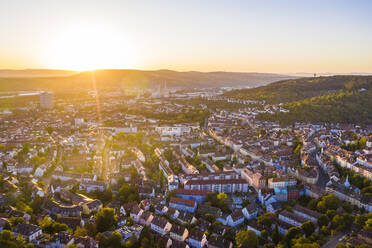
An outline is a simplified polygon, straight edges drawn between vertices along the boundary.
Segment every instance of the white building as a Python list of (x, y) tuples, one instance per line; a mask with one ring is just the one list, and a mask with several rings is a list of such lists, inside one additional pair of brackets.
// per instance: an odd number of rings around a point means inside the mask
[(184, 134), (188, 134), (191, 132), (191, 128), (186, 126), (159, 126), (154, 129), (162, 136), (180, 136)]

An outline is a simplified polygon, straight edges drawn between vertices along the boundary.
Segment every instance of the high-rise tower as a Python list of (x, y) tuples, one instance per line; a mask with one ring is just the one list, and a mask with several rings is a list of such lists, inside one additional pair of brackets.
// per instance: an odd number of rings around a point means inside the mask
[(53, 107), (53, 94), (49, 92), (42, 92), (40, 95), (40, 107), (44, 109), (52, 109)]

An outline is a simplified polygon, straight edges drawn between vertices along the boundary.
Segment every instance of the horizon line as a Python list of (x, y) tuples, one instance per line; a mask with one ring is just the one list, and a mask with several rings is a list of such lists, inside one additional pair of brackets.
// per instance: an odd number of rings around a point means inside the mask
[(122, 68), (103, 68), (88, 70), (80, 70), (82, 71), (76, 70), (67, 69), (53, 68), (44, 68), (39, 68), (0, 68), (0, 71), (16, 71), (39, 70), (48, 70), (63, 71), (67, 71), (79, 73), (96, 71), (111, 70), (123, 70), (146, 71), (164, 71), (187, 72), (191, 72), (212, 73), (216, 72), (237, 73), (250, 73), (267, 74), (292, 75), (299, 75), (304, 74), (315, 75), (313, 74), (319, 75), (323, 74), (328, 75), (372, 75), (372, 72), (342, 72), (344, 73), (336, 72), (269, 72), (247, 71), (240, 71), (218, 70), (207, 71), (199, 70), (178, 70), (162, 68), (158, 69), (154, 69)]

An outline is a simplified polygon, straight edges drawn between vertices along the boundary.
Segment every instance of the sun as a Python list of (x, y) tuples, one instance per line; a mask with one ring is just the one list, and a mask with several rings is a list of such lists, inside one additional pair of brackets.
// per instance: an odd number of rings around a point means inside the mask
[(81, 71), (114, 68), (134, 68), (136, 64), (135, 47), (130, 42), (124, 31), (114, 30), (108, 26), (88, 25), (77, 25), (72, 27), (59, 31), (48, 45), (48, 66), (52, 68), (68, 69), (72, 70)]

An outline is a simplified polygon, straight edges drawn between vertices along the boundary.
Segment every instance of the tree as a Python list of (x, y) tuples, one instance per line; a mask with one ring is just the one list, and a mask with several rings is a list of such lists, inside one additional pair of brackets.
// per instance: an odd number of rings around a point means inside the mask
[(95, 240), (97, 240), (99, 244), (99, 247), (103, 247), (102, 248), (107, 246), (107, 239), (103, 233), (98, 233), (95, 238)]
[(7, 230), (3, 230), (0, 234), (0, 239), (3, 240), (13, 240), (15, 239), (11, 231)]
[(364, 227), (365, 223), (367, 220), (367, 219), (366, 215), (358, 215), (360, 216), (356, 216), (355, 221), (356, 226), (361, 229)]
[(53, 127), (49, 126), (46, 126), (45, 128), (45, 132), (46, 130), (49, 135), (53, 132)]
[(306, 222), (301, 225), (301, 229), (306, 236), (307, 237), (308, 237), (312, 234), (314, 233), (315, 229), (316, 228), (314, 223), (312, 221), (308, 221)]
[(347, 213), (342, 214), (344, 215), (337, 215), (333, 217), (332, 222), (332, 227), (338, 231), (345, 231), (349, 229), (353, 223), (354, 222), (354, 218), (351, 214)]
[(152, 246), (152, 244), (149, 239), (145, 238), (140, 242), (140, 248), (147, 248)]
[(308, 202), (307, 207), (308, 208), (315, 211), (316, 209), (317, 211), (317, 205), (319, 201), (319, 199), (312, 199)]
[(9, 221), (6, 221), (4, 226), (3, 229), (4, 230), (11, 230), (11, 226)]
[(44, 217), (42, 220), (38, 221), (40, 222), (38, 223), (43, 232), (51, 234), (53, 234), (53, 223), (54, 221), (49, 217), (48, 216)]
[(139, 236), (139, 242), (142, 243), (140, 242), (144, 239), (151, 240), (152, 238), (151, 234), (148, 227), (145, 225), (142, 230)]
[(227, 198), (227, 194), (222, 192), (217, 195), (217, 199), (220, 201), (225, 201)]
[(293, 227), (289, 228), (289, 229), (284, 237), (284, 239), (287, 243), (288, 245), (292, 239), (300, 237), (302, 233), (301, 229), (298, 227)]
[(360, 244), (362, 245), (357, 245), (356, 248), (370, 248), (370, 246), (366, 244)]
[(258, 219), (257, 223), (266, 227), (266, 229), (269, 229), (273, 223), (273, 222), (275, 215), (274, 213), (268, 212), (263, 215), (259, 216)]
[(173, 159), (173, 151), (170, 149), (165, 149), (164, 154), (165, 157), (170, 163)]
[(337, 215), (333, 217), (332, 222), (332, 227), (337, 230), (340, 231), (344, 229), (344, 220), (343, 216), (339, 215)]
[(122, 237), (122, 235), (118, 232), (112, 232), (108, 239), (108, 247), (121, 247)]
[(342, 207), (346, 212), (351, 213), (353, 210), (353, 205), (350, 203), (345, 201), (343, 202), (342, 203)]
[(126, 227), (127, 226), (132, 226), (134, 223), (134, 221), (132, 217), (127, 217)]
[(124, 248), (133, 248), (134, 247), (134, 243), (133, 245), (132, 241), (129, 240), (124, 243)]
[(118, 199), (119, 199), (121, 203), (126, 203), (135, 201), (138, 202), (140, 198), (139, 197), (138, 191), (136, 188), (129, 185), (125, 183), (120, 189), (118, 195)]
[(103, 204), (105, 204), (111, 201), (112, 199), (112, 192), (111, 188), (108, 188), (101, 191), (98, 189), (96, 189), (93, 193), (95, 197), (96, 198), (103, 202)]
[(219, 208), (225, 213), (230, 211), (229, 205), (228, 204), (226, 200), (220, 200), (218, 199), (218, 195), (220, 195), (220, 199), (228, 198), (226, 197), (228, 196), (224, 193), (218, 194), (214, 192), (210, 192), (206, 194), (208, 195), (207, 196), (205, 204)]
[(326, 209), (319, 209), (322, 210), (327, 210), (332, 209), (330, 210), (335, 210), (339, 207), (340, 201), (338, 197), (333, 194), (329, 194), (329, 195), (323, 197), (321, 201), (317, 204), (319, 205), (320, 204), (322, 205), (321, 208), (325, 207), (324, 208)]
[(346, 248), (346, 245), (344, 244), (338, 244), (337, 243), (336, 248)]
[(15, 238), (12, 233), (11, 231), (7, 230), (3, 230), (0, 234), (0, 247), (15, 248), (20, 248), (20, 245), (16, 243)]
[(327, 215), (329, 219), (333, 219), (333, 217), (337, 215), (337, 212), (334, 210), (327, 210), (326, 212), (326, 216)]
[(326, 207), (326, 202), (324, 201), (321, 201), (317, 202), (316, 208), (318, 211), (323, 213), (326, 212), (327, 208)]
[(74, 234), (75, 237), (81, 237), (88, 236), (88, 232), (86, 228), (84, 227), (77, 226), (75, 231)]
[(16, 242), (7, 240), (1, 240), (0, 238), (0, 247), (15, 248), (20, 248), (20, 247)]
[(34, 214), (37, 214), (41, 212), (41, 207), (43, 202), (43, 198), (39, 197), (41, 196), (36, 195), (33, 199), (30, 205), (30, 206), (32, 209)]
[(169, 203), (170, 198), (178, 196), (177, 195), (177, 194), (175, 190), (171, 190), (169, 191), (168, 191), (167, 196), (167, 200)]
[(116, 247), (120, 248), (121, 246), (122, 237), (120, 233), (118, 232), (113, 232), (108, 236), (104, 235), (103, 233), (99, 233), (97, 234), (96, 239), (99, 243), (99, 247), (102, 248), (116, 248)]
[(365, 226), (366, 228), (372, 231), (372, 218), (371, 218), (367, 220)]
[(297, 243), (292, 246), (294, 248), (320, 248), (319, 244), (315, 243)]
[(275, 226), (271, 236), (272, 237), (272, 241), (276, 244), (278, 244), (280, 240), (280, 236), (279, 232), (278, 227), (276, 224)]
[(275, 248), (275, 244), (273, 243), (266, 243), (265, 245), (264, 243), (264, 248)]
[(167, 243), (165, 239), (161, 237), (157, 240), (157, 242), (155, 248), (165, 248), (167, 245)]
[(250, 247), (257, 247), (258, 243), (258, 238), (256, 234), (256, 233), (251, 230), (244, 230), (238, 232), (235, 238), (237, 246), (238, 245)]
[(97, 229), (100, 232), (104, 232), (111, 229), (112, 228), (116, 225), (117, 221), (117, 217), (114, 212), (114, 209), (110, 208), (103, 208), (97, 213), (95, 217)]
[(205, 219), (211, 223), (213, 223), (215, 220), (216, 219), (214, 215), (209, 213), (206, 213), (204, 217), (205, 217)]
[(319, 217), (317, 222), (319, 226), (319, 227), (326, 226), (328, 226), (329, 222), (329, 217), (328, 219), (327, 215), (323, 214), (320, 216)]
[(262, 230), (264, 231), (261, 231), (260, 235), (263, 239), (267, 239), (269, 235), (269, 234), (267, 230)]
[(88, 223), (84, 225), (84, 228), (87, 230), (88, 236), (95, 237), (97, 233), (97, 228), (95, 224), (92, 223)]
[(352, 214), (348, 213), (344, 213), (343, 216), (345, 224), (345, 230), (347, 230), (353, 225), (355, 217)]
[(63, 231), (67, 231), (68, 229), (68, 225), (53, 221), (52, 219), (48, 217), (43, 217), (45, 218), (40, 221), (39, 220), (39, 225), (43, 231), (44, 232), (50, 234), (58, 233)]
[(54, 233), (59, 233), (63, 231), (67, 231), (68, 230), (68, 226), (65, 224), (57, 222), (54, 222), (53, 225), (53, 229)]

